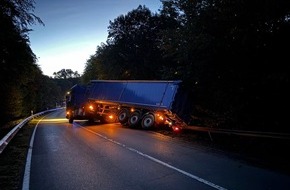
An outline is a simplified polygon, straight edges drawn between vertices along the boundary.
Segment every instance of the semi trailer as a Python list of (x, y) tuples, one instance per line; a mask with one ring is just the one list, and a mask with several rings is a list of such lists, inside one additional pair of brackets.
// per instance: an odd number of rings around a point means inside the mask
[(175, 131), (178, 131), (186, 127), (186, 123), (190, 117), (190, 103), (188, 95), (186, 93), (180, 80), (172, 81), (135, 80), (92, 80), (86, 85), (76, 85), (71, 88), (66, 97), (66, 117), (70, 123), (77, 119), (84, 119), (90, 122), (100, 121), (103, 122), (118, 122), (125, 126), (134, 127), (138, 127), (139, 126), (144, 129), (149, 129), (160, 126), (167, 126), (171, 128)]

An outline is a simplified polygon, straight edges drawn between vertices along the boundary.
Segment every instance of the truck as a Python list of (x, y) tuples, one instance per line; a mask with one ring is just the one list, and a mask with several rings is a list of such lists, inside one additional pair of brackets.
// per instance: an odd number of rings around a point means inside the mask
[(140, 127), (143, 129), (150, 129), (162, 126), (169, 127), (175, 131), (179, 131), (186, 127), (186, 123), (190, 117), (190, 103), (188, 95), (183, 88), (182, 81), (178, 80), (167, 81), (159, 80), (91, 80), (87, 85), (74, 85), (69, 91), (66, 96), (66, 117), (71, 124), (76, 119), (88, 120), (88, 122), (95, 122), (97, 121), (107, 123), (114, 122), (118, 122), (124, 126), (135, 127)]

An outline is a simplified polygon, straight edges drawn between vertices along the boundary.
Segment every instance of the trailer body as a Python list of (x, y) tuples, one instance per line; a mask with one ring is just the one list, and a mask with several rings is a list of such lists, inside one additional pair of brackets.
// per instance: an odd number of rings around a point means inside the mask
[[(67, 117), (70, 123), (72, 123), (74, 119), (81, 118), (87, 119), (88, 121), (100, 120), (104, 122), (119, 122), (123, 125), (127, 125), (131, 127), (141, 126), (142, 128), (147, 129), (161, 125), (165, 125), (173, 128), (177, 130), (182, 128), (186, 125), (186, 121), (188, 103), (188, 99), (182, 88), (182, 81), (165, 81), (131, 80), (93, 80), (85, 87), (81, 88), (77, 85), (72, 88), (70, 92), (70, 98), (67, 98)], [(74, 101), (78, 101), (83, 103), (74, 103)]]

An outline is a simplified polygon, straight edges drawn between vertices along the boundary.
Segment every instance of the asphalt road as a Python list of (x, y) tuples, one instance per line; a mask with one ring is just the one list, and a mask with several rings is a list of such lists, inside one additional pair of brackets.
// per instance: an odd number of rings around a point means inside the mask
[(234, 160), (226, 155), (197, 145), (151, 131), (123, 127), (119, 124), (99, 124), (89, 125), (79, 120), (70, 125), (65, 117), (64, 110), (51, 113), (39, 122), (32, 140), (31, 148), (26, 166), (23, 184), (23, 190), (31, 189), (70, 190), (92, 189), (97, 190), (117, 189), (128, 190), (170, 189), (175, 190), (179, 189), (186, 190), (228, 189), (237, 190), (268, 190), (273, 189), (286, 190), (290, 189), (290, 176), (280, 173), (253, 166), (238, 160)]

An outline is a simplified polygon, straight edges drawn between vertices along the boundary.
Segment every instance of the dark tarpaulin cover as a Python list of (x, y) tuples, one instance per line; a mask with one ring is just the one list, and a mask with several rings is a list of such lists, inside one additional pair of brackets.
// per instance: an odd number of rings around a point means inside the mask
[(96, 80), (91, 82), (90, 86), (91, 89), (88, 98), (94, 100), (112, 102), (123, 104), (132, 105), (160, 108), (171, 109), (172, 104), (174, 100), (175, 95), (178, 89), (178, 86), (181, 81), (148, 81), (146, 80), (142, 81), (136, 80), (138, 81), (118, 81), (120, 80), (114, 81), (110, 80), (108, 81), (100, 80), (100, 81)]

